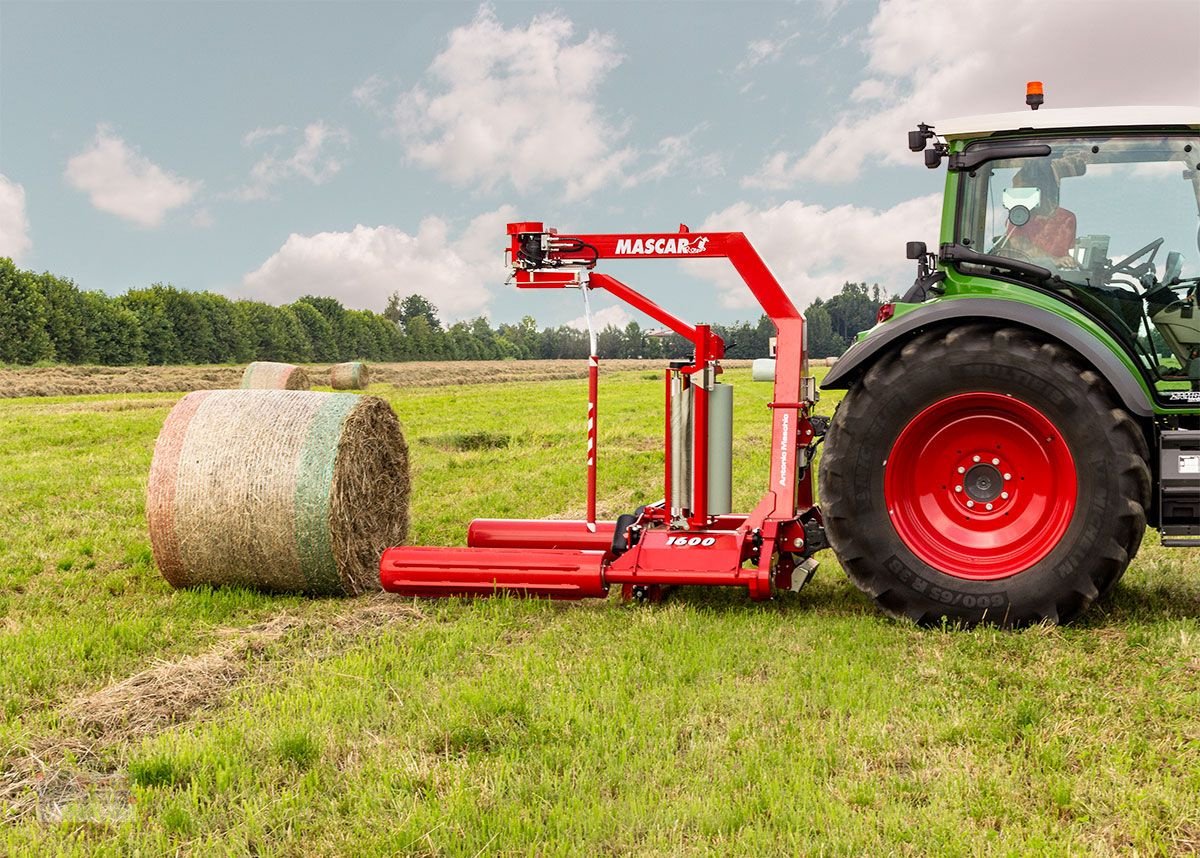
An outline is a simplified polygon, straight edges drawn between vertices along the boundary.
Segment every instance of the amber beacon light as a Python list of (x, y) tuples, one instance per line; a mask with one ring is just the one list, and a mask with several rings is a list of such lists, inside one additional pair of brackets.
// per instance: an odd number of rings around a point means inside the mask
[(1026, 103), (1032, 110), (1036, 110), (1043, 104), (1044, 100), (1043, 83), (1040, 81), (1029, 81), (1027, 84)]

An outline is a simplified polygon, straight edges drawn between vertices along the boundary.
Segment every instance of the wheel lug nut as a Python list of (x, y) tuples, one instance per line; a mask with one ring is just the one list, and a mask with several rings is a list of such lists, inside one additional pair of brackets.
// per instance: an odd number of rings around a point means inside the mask
[(1011, 480), (1011, 474), (1006, 472), (1003, 476), (1004, 480)]
[(960, 474), (964, 474), (965, 472), (965, 468), (961, 466), (957, 468), (957, 472)]
[(998, 458), (993, 458), (992, 461), (992, 465), (999, 465), (1000, 461)]
[(958, 485), (954, 487), (954, 492), (959, 493), (963, 491), (963, 486), (959, 485)]
[(1009, 496), (1007, 492), (1002, 492), (1000, 496), (1001, 498), (1006, 500)]
[(973, 500), (968, 500), (966, 504), (968, 508), (973, 508), (975, 504)]
[(973, 461), (977, 463), (981, 460), (981, 458), (978, 454), (973, 457)]
[(986, 509), (988, 510), (992, 510), (993, 508), (993, 504), (989, 502), (989, 503), (986, 504)]

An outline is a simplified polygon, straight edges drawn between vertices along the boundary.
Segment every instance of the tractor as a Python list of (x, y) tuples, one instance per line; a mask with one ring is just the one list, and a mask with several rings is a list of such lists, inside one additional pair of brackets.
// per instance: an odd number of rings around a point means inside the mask
[(918, 279), (900, 301), (882, 308), (877, 326), (862, 335), (824, 380), (824, 389), (847, 389), (829, 430), (820, 470), (822, 509), (830, 543), (850, 578), (888, 612), (925, 622), (944, 617), (968, 623), (991, 619), (1003, 624), (1070, 621), (1113, 588), (1139, 549), (1148, 523), (1159, 530), (1166, 547), (1200, 547), (1200, 218), (1200, 110), (1189, 108), (1040, 109), (1041, 87), (1035, 81), (1026, 96), (1033, 111), (966, 118), (910, 132), (909, 143), (930, 168), (947, 167), (940, 245), (935, 255), (914, 241), (907, 254), (918, 262)]
[[(566, 236), (533, 221), (509, 225), (509, 259), (517, 287), (604, 289), (690, 340), (695, 352), (664, 370), (664, 498), (610, 522), (595, 520), (595, 491), (598, 358), (590, 359), (587, 445), (588, 513), (585, 521), (478, 520), (470, 525), (467, 548), (394, 547), (383, 553), (380, 578), (385, 589), (420, 596), (515, 594), (561, 598), (601, 597), (618, 584), (627, 598), (652, 601), (679, 584), (742, 586), (754, 600), (803, 586), (812, 574), (818, 551), (830, 547), (851, 579), (888, 614), (922, 623), (1022, 625), (1073, 620), (1116, 585), (1152, 525), (1166, 547), (1200, 546), (1200, 108), (1042, 109), (1042, 86), (1034, 81), (1026, 94), (1030, 110), (918, 125), (907, 141), (931, 169), (947, 167), (939, 247), (909, 241), (918, 276), (901, 299), (881, 307), (876, 325), (859, 336), (820, 386), (847, 392), (831, 419), (815, 414), (819, 391), (809, 372), (804, 320), (742, 233), (672, 233)], [(766, 494), (749, 514), (730, 510), (731, 390), (721, 380), (724, 345), (707, 326), (687, 323), (597, 267), (603, 259), (717, 259), (728, 258), (778, 330), (771, 380), (772, 461)], [(820, 444), (818, 508), (813, 488)]]

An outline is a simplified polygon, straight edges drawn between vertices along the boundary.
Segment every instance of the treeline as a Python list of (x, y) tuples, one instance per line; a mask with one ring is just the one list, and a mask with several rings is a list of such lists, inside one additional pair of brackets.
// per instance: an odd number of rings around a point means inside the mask
[(878, 283), (869, 288), (865, 283), (845, 282), (837, 295), (827, 299), (815, 299), (804, 311), (808, 327), (810, 357), (826, 357), (839, 356), (849, 347), (858, 332), (869, 329), (875, 324), (879, 309), (885, 300), (892, 301), (898, 300), (897, 296), (885, 299)]
[[(44, 362), (111, 365), (237, 363), (250, 361), (331, 362), (358, 359), (378, 361), (585, 358), (590, 351), (587, 333), (565, 326), (540, 328), (529, 315), (517, 323), (494, 326), (484, 317), (443, 326), (432, 303), (423, 297), (391, 295), (383, 313), (347, 309), (333, 297), (307, 296), (285, 306), (228, 298), (213, 293), (184, 291), (161, 283), (113, 297), (98, 291), (83, 291), (69, 279), (18, 269), (9, 259), (0, 259), (0, 363), (29, 364)], [(879, 305), (879, 288), (847, 283), (838, 296), (809, 305), (810, 350), (814, 358), (840, 354), (857, 331), (872, 325)], [(607, 358), (675, 358), (690, 354), (690, 344), (676, 335), (658, 336), (632, 322), (621, 328), (611, 325), (598, 332), (598, 353)], [(774, 327), (764, 316), (754, 323), (712, 326), (725, 341), (730, 359), (766, 356)]]

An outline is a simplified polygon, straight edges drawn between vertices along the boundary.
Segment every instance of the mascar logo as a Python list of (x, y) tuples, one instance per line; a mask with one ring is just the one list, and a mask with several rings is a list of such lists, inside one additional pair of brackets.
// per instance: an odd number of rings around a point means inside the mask
[(685, 237), (633, 239), (618, 239), (615, 250), (615, 254), (643, 255), (650, 254), (699, 254), (705, 252), (709, 241), (708, 236), (699, 236), (694, 241)]

